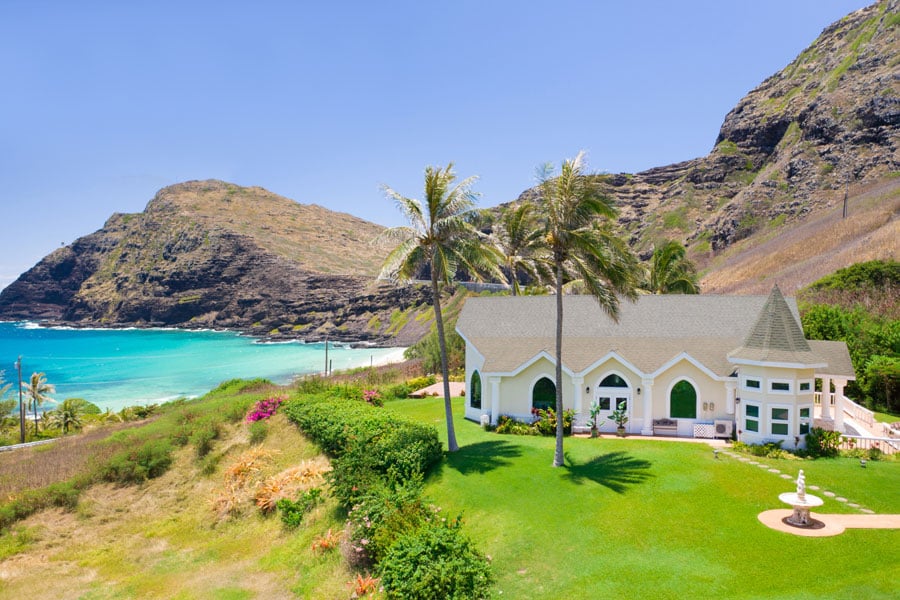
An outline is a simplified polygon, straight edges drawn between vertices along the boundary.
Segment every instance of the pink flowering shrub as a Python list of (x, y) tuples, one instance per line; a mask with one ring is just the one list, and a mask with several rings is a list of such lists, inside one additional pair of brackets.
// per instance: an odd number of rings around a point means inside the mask
[(383, 406), (383, 401), (378, 391), (373, 389), (369, 389), (362, 392), (363, 398), (364, 401), (375, 406)]
[(258, 401), (246, 417), (246, 421), (250, 423), (266, 419), (274, 415), (281, 404), (287, 399), (286, 396), (274, 396)]

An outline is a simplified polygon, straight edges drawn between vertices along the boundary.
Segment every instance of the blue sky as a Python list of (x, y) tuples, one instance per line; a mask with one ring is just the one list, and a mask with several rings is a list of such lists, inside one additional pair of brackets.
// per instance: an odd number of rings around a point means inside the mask
[(424, 166), (454, 162), (460, 176), (478, 175), (482, 207), (508, 201), (533, 184), (536, 166), (587, 150), (592, 169), (630, 173), (703, 155), (711, 149), (725, 114), (749, 91), (786, 65), (830, 23), (869, 3), (862, 0), (646, 1), (464, 2), (168, 2), (1, 0), (0, 5), (0, 212), (4, 225), (0, 243), (0, 288), (6, 285), (56, 247), (99, 229), (112, 212), (139, 212), (161, 187), (186, 180), (216, 178), (244, 185), (258, 185), (302, 203), (315, 203), (388, 226), (399, 224), (399, 216), (378, 187), (385, 183), (407, 196), (419, 197)]

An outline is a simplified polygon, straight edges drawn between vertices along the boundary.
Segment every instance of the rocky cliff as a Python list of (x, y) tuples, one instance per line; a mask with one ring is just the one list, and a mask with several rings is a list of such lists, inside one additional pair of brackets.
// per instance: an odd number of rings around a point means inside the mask
[[(683, 241), (705, 272), (704, 291), (766, 293), (775, 274), (786, 292), (853, 261), (895, 257), (900, 229), (900, 42), (900, 0), (882, 0), (831, 25), (794, 61), (750, 92), (725, 118), (709, 156), (638, 173), (609, 175), (608, 184), (621, 209), (620, 226), (634, 248), (646, 258), (661, 237)], [(0, 293), (0, 319), (37, 318), (84, 325), (171, 325), (183, 327), (226, 327), (274, 337), (323, 338), (405, 343), (415, 340), (426, 329), (428, 290), (375, 284), (374, 277), (387, 249), (371, 245), (381, 227), (315, 206), (303, 206), (259, 188), (244, 188), (217, 181), (188, 182), (161, 190), (141, 214), (113, 215), (102, 229), (54, 252)], [(844, 220), (839, 208), (846, 193), (852, 214)], [(535, 190), (527, 190), (519, 201), (536, 201)]]
[[(848, 187), (851, 195), (877, 184), (893, 189), (900, 188), (900, 132), (900, 42), (900, 0), (883, 0), (831, 24), (804, 52), (780, 72), (770, 77), (743, 98), (725, 118), (709, 156), (633, 174), (616, 174), (609, 177), (609, 192), (619, 201), (621, 225), (635, 248), (647, 258), (655, 242), (663, 237), (683, 241), (702, 265), (710, 256), (749, 236), (794, 226), (808, 215), (840, 204)], [(535, 200), (535, 190), (527, 190), (518, 200)]]
[(397, 313), (412, 312), (431, 301), (428, 289), (375, 283), (374, 277), (385, 251), (372, 243), (382, 227), (316, 206), (305, 206), (258, 188), (245, 188), (217, 181), (200, 181), (176, 185), (161, 190), (141, 214), (114, 214), (100, 230), (53, 252), (0, 293), (0, 319), (41, 319), (81, 325), (121, 325), (231, 328), (276, 338), (366, 340), (374, 342), (411, 343), (422, 333), (414, 319), (403, 319), (405, 327), (398, 325)]

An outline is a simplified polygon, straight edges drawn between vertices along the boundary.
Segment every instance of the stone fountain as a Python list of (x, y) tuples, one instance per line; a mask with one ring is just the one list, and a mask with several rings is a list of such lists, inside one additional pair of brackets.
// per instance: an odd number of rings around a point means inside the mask
[(806, 494), (805, 476), (801, 468), (797, 480), (796, 492), (783, 493), (779, 495), (779, 499), (793, 507), (793, 514), (783, 520), (788, 524), (798, 527), (813, 527), (815, 523), (810, 516), (810, 508), (823, 505), (823, 500), (816, 496)]

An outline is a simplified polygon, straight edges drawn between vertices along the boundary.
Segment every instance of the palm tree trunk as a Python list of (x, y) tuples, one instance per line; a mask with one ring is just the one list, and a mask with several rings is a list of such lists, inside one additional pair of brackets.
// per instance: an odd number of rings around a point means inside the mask
[(453, 420), (449, 381), (449, 371), (445, 336), (441, 310), (440, 295), (437, 272), (432, 263), (431, 276), (432, 282), (433, 300), (440, 352), (445, 406), (445, 415), (447, 423), (448, 445), (448, 451), (452, 453), (459, 449), (456, 438)]
[(35, 437), (37, 437), (38, 433), (38, 425), (37, 404), (37, 400), (34, 398), (32, 399), (33, 403), (34, 421), (35, 433)]
[(553, 464), (554, 467), (564, 466), (563, 444), (563, 433), (564, 429), (563, 418), (562, 369), (562, 340), (563, 318), (562, 285), (563, 287), (562, 262), (557, 260), (556, 269), (556, 306), (557, 310), (556, 329), (556, 366), (555, 370), (556, 386), (556, 446)]

